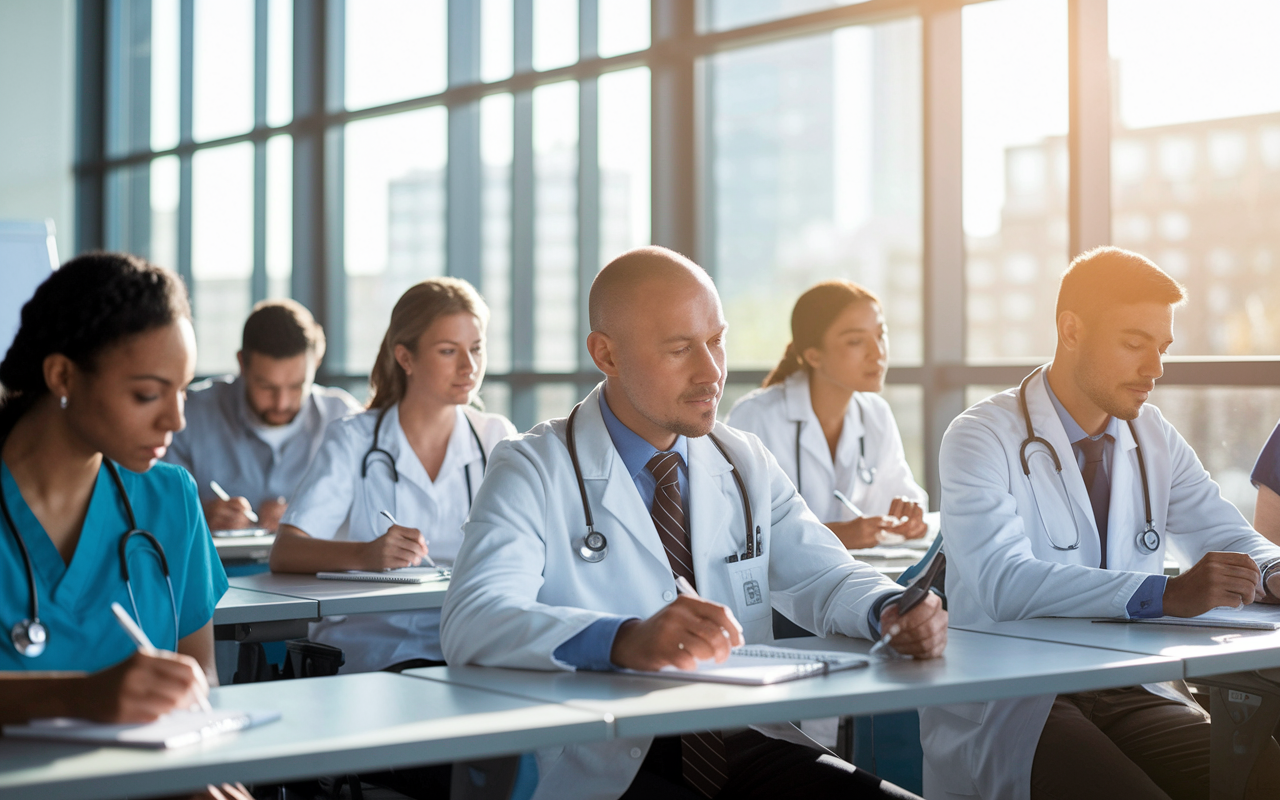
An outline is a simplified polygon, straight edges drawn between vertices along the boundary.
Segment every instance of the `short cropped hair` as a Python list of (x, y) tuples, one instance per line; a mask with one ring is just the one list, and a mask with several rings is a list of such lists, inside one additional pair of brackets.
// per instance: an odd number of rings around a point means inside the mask
[(314, 356), (317, 361), (323, 358), (327, 346), (323, 330), (306, 307), (293, 299), (271, 299), (257, 303), (245, 323), (242, 338), (242, 349), (245, 354), (257, 353), (276, 359), (292, 358), (305, 353)]
[(1055, 319), (1065, 311), (1071, 311), (1087, 319), (1093, 319), (1115, 306), (1148, 302), (1179, 306), (1187, 300), (1185, 288), (1146, 257), (1120, 248), (1107, 246), (1092, 249), (1076, 257), (1063, 274), (1058, 295)]

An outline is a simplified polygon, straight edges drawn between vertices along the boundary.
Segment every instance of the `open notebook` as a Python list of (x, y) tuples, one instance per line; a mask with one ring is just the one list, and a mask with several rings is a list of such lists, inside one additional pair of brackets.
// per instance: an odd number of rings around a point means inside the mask
[(317, 578), (329, 580), (363, 581), (388, 583), (417, 584), (447, 580), (450, 575), (449, 569), (444, 567), (408, 567), (399, 569), (384, 571), (373, 571), (353, 570), (333, 572), (320, 572), (316, 574)]
[(625, 673), (676, 679), (750, 685), (766, 685), (867, 666), (871, 660), (866, 656), (848, 653), (799, 650), (766, 645), (748, 645), (734, 648), (726, 662), (700, 661), (696, 670), (682, 670), (670, 667), (657, 671), (621, 670)]
[(1197, 616), (1187, 618), (1166, 616), (1144, 619), (1118, 620), (1095, 620), (1099, 622), (1125, 622), (1181, 626), (1227, 628), (1259, 630), (1280, 630), (1280, 606), (1260, 603), (1254, 603), (1240, 608), (1221, 607), (1216, 608)]
[(103, 724), (80, 719), (64, 718), (38, 719), (24, 725), (4, 725), (3, 732), (4, 737), (37, 739), (113, 746), (126, 746), (159, 749), (169, 749), (187, 746), (228, 733), (243, 730), (277, 720), (281, 717), (279, 712), (216, 711), (178, 711), (165, 715), (150, 723), (130, 724)]

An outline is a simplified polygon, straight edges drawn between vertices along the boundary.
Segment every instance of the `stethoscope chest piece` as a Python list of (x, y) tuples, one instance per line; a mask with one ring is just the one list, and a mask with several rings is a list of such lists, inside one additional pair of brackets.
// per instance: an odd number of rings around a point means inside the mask
[(48, 638), (48, 631), (44, 624), (37, 620), (22, 620), (11, 628), (11, 639), (15, 648), (21, 655), (32, 658), (40, 656), (45, 649)]
[(605, 535), (591, 529), (587, 534), (575, 542), (577, 553), (584, 561), (591, 563), (597, 563), (603, 560), (608, 554), (608, 541)]
[(1160, 534), (1155, 530), (1153, 525), (1150, 524), (1141, 532), (1137, 536), (1139, 548), (1148, 553), (1153, 553), (1157, 551), (1160, 545)]

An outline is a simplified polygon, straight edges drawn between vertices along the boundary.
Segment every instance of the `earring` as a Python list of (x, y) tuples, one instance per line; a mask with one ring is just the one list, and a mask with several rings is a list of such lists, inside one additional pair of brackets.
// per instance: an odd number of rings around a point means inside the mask
[(68, 407), (68, 399), (65, 395), (60, 397), (60, 408), (64, 410)]

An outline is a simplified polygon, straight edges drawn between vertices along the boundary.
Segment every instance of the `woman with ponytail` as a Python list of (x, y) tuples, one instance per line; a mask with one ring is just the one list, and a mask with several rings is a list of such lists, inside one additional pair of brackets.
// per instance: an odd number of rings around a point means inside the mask
[[(409, 288), (397, 302), (370, 377), (371, 397), (368, 410), (330, 424), (321, 446), (284, 517), (270, 557), (271, 571), (289, 573), (352, 570), (389, 570), (430, 563), (450, 567), (462, 541), (461, 528), (482, 478), (488, 454), (497, 442), (516, 431), (506, 418), (471, 408), (484, 376), (487, 306), (471, 284), (455, 278), (433, 278)], [(310, 638), (344, 650), (344, 673), (443, 664), (439, 641), (439, 610), (408, 613), (372, 614), (328, 618), (312, 625)]]
[[(883, 531), (917, 539), (927, 532), (922, 518), (927, 495), (912, 477), (892, 410), (881, 396), (888, 359), (888, 335), (879, 299), (868, 290), (850, 281), (834, 280), (817, 284), (799, 297), (791, 316), (792, 342), (761, 388), (745, 396), (733, 407), (727, 424), (759, 435), (809, 505), (849, 549), (877, 545)], [(834, 496), (838, 490), (863, 513), (856, 514)]]

